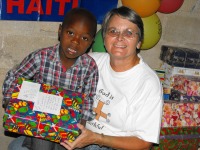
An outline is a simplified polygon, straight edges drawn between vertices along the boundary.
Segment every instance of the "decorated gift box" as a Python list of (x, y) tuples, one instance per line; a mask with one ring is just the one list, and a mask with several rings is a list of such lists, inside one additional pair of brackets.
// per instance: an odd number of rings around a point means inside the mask
[(158, 76), (162, 84), (163, 84), (165, 75), (165, 70), (161, 69), (154, 69), (154, 70)]
[(171, 46), (163, 45), (161, 48), (160, 59), (164, 62), (165, 62), (170, 65), (178, 67), (193, 68), (198, 68), (199, 61), (200, 57), (200, 52), (198, 50), (186, 48), (180, 47)]
[(192, 102), (193, 103), (188, 103), (172, 101), (171, 100), (164, 103), (163, 110), (162, 121), (160, 134), (160, 138), (159, 145), (154, 145), (151, 150), (197, 150), (199, 146), (200, 140), (200, 103), (196, 103)]
[(174, 82), (174, 76), (181, 75), (184, 77), (186, 77), (190, 79), (194, 79), (193, 78), (196, 80), (200, 79), (200, 70), (198, 69), (189, 68), (179, 67), (175, 67), (170, 65), (166, 63), (163, 63), (161, 67), (164, 71), (165, 69), (165, 74), (164, 78), (165, 78), (164, 82), (164, 86), (169, 87), (171, 87), (172, 89)]
[(154, 145), (152, 148), (152, 150), (197, 150), (199, 146), (200, 140), (200, 127), (196, 126), (198, 127), (174, 127), (162, 128), (160, 134), (160, 141), (159, 145)]
[(200, 77), (189, 76), (177, 75), (173, 77), (173, 82), (172, 87), (173, 89), (178, 91), (182, 93), (182, 94), (186, 94), (188, 96), (200, 96)]
[(171, 90), (171, 91), (168, 98), (169, 98), (169, 100), (181, 101), (188, 102), (200, 102), (200, 96), (188, 96), (187, 94), (183, 94), (180, 92), (176, 90), (172, 89)]
[(172, 100), (165, 102), (163, 108), (162, 122), (161, 126), (164, 127), (193, 127), (200, 126), (200, 103), (190, 102), (181, 102), (171, 101)]
[(163, 84), (165, 97), (165, 100), (170, 100), (187, 101), (191, 101), (196, 102), (200, 100), (200, 70), (198, 69), (186, 68), (180, 67), (176, 67), (166, 64), (168, 63), (163, 63), (161, 68), (165, 70), (165, 78)]
[(44, 84), (35, 83), (29, 80), (23, 78), (19, 78), (16, 85), (9, 103), (3, 118), (3, 125), (5, 130), (17, 133), (44, 139), (56, 142), (60, 142), (64, 140), (74, 141), (79, 134), (77, 124), (81, 118), (81, 112), (82, 106), (84, 99), (84, 94), (79, 93), (67, 90), (57, 87)]
[(198, 101), (200, 98), (200, 76), (191, 76), (179, 75), (175, 75), (170, 78), (170, 82), (166, 77), (164, 83), (164, 88), (169, 89), (170, 93), (166, 93), (164, 94), (169, 94), (170, 99), (173, 100), (179, 100), (194, 101)]

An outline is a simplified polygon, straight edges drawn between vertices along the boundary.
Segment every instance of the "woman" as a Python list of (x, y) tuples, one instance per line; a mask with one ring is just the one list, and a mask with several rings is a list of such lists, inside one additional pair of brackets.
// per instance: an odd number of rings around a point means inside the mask
[(150, 149), (153, 143), (159, 143), (159, 137), (163, 103), (162, 96), (162, 87), (158, 77), (155, 73), (143, 60), (139, 54), (144, 32), (143, 27), (143, 23), (140, 17), (132, 10), (124, 6), (116, 8), (107, 13), (107, 14), (102, 25), (102, 33), (105, 47), (108, 53), (93, 53), (89, 54), (95, 59), (99, 69), (99, 80), (96, 93), (96, 98), (94, 104), (94, 111), (96, 114), (95, 120), (87, 122), (86, 128), (81, 125), (78, 125), (82, 133), (75, 141), (71, 143), (67, 141), (60, 143), (67, 149), (84, 148), (88, 150), (103, 149), (120, 149), (143, 150)]

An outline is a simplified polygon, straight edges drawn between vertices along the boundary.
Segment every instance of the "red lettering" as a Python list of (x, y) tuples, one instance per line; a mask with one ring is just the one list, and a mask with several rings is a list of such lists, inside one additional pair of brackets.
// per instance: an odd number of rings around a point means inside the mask
[(46, 15), (51, 15), (52, 7), (52, 0), (47, 0), (46, 3)]
[(34, 11), (39, 13), (40, 14), (44, 14), (44, 12), (42, 8), (41, 0), (31, 0), (31, 1), (27, 9), (26, 14), (30, 14)]
[(70, 2), (70, 0), (56, 0), (54, 1), (59, 2), (60, 6), (59, 4), (59, 14), (57, 15), (64, 15), (65, 9), (65, 4), (66, 2)]
[(78, 3), (79, 5), (78, 1), (80, 0), (73, 0), (72, 4), (72, 8), (74, 8), (78, 7)]
[[(65, 11), (65, 7), (66, 3), (68, 3), (72, 2), (72, 8), (75, 8), (79, 6), (79, 0), (50, 0), (46, 0), (46, 15), (51, 15), (52, 11), (52, 8), (53, 2), (59, 2), (58, 15), (64, 15)], [(18, 14), (24, 14), (25, 0), (7, 0), (7, 13), (13, 13), (14, 7), (17, 7), (18, 9)], [(44, 12), (42, 6), (41, 0), (29, 0), (30, 2), (26, 11), (26, 14), (32, 14), (33, 12), (37, 12), (42, 15), (44, 14)]]
[(7, 0), (7, 13), (13, 13), (13, 8), (14, 6), (18, 7), (18, 12), (19, 14), (23, 14), (24, 12), (24, 0)]

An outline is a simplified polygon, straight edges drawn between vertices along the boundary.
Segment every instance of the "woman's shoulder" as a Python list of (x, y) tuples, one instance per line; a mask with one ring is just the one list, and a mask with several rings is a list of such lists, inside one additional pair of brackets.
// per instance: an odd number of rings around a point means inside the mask
[(89, 52), (91, 53), (87, 53), (97, 62), (101, 62), (109, 59), (109, 54), (104, 52)]

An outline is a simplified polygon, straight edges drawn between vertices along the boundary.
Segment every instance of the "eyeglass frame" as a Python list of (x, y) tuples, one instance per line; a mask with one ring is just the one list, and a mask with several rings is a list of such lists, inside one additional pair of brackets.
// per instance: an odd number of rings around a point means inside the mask
[[(133, 39), (137, 37), (138, 35), (139, 37), (139, 32), (135, 32), (134, 30), (130, 29), (126, 29), (122, 31), (120, 31), (115, 28), (108, 28), (106, 32), (106, 34), (107, 34), (112, 37), (119, 37), (121, 34), (123, 38), (129, 39)], [(131, 35), (127, 34), (130, 33), (131, 33)]]

